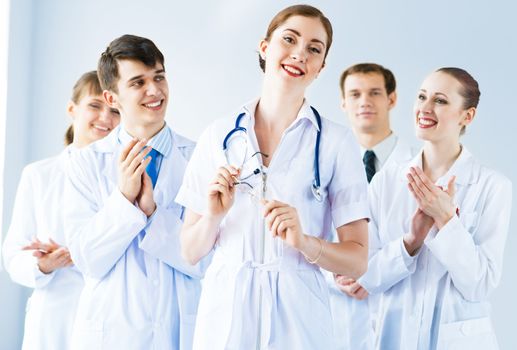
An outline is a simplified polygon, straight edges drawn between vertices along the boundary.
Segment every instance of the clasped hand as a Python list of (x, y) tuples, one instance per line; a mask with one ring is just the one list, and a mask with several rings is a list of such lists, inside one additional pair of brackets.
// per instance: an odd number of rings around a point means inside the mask
[(355, 299), (359, 300), (363, 300), (369, 295), (365, 288), (360, 285), (355, 279), (338, 274), (334, 274), (334, 279), (337, 286), (340, 291)]
[(452, 218), (456, 210), (454, 203), (455, 188), (454, 186), (455, 176), (451, 177), (448, 183), (447, 189), (444, 189), (440, 186), (435, 185), (424, 173), (420, 168), (412, 167), (407, 175), (409, 189), (416, 201), (418, 206), (413, 216), (411, 224), (411, 232), (404, 236), (404, 242), (406, 249), (410, 255), (414, 255), (423, 243), (433, 225), (440, 229)]
[(119, 185), (119, 189), (124, 196), (132, 203), (137, 203), (139, 208), (149, 217), (153, 214), (156, 209), (156, 205), (154, 201), (152, 181), (146, 171), (146, 168), (152, 159), (148, 155), (152, 148), (146, 147), (147, 139), (138, 140), (133, 138), (123, 149), (120, 155), (118, 163)]
[(33, 254), (38, 260), (38, 266), (41, 272), (48, 274), (56, 270), (57, 269), (73, 265), (68, 248), (61, 246), (49, 238), (49, 243), (43, 243), (38, 238), (34, 237), (32, 242), (29, 245), (22, 247), (22, 250), (33, 250)]

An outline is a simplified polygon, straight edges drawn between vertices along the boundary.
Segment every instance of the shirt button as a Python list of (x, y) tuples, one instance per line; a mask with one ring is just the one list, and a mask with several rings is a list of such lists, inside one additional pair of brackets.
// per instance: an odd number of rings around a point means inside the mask
[(468, 323), (464, 323), (460, 326), (460, 330), (463, 335), (468, 336), (470, 334), (471, 328), (469, 324)]

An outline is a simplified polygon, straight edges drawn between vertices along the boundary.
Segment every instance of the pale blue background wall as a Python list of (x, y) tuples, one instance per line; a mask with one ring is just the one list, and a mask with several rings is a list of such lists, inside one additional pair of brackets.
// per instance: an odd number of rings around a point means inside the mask
[[(113, 38), (128, 33), (149, 37), (159, 46), (165, 55), (171, 94), (167, 121), (178, 131), (195, 139), (210, 120), (227, 115), (259, 92), (261, 75), (257, 62), (256, 47), (269, 21), (276, 12), (295, 1), (233, 0), (209, 1), (178, 1), (156, 0), (152, 2), (121, 0), (68, 1), (64, 0), (13, 0), (11, 4), (11, 25), (9, 57), (6, 172), (4, 186), (4, 236), (9, 223), (14, 195), (21, 169), (26, 163), (58, 153), (62, 147), (62, 136), (68, 124), (65, 108), (73, 84), (83, 71), (94, 69), (99, 55)], [(399, 135), (418, 148), (419, 143), (414, 137), (411, 110), (416, 91), (425, 75), (439, 66), (459, 66), (467, 69), (478, 79), (482, 92), (477, 118), (463, 139), (464, 144), (484, 163), (504, 173), (517, 185), (517, 166), (511, 151), (516, 151), (516, 81), (517, 46), (515, 38), (517, 6), (511, 0), (477, 1), (458, 0), (416, 1), (337, 1), (306, 1), (322, 9), (332, 21), (335, 32), (334, 42), (325, 69), (308, 92), (308, 97), (324, 116), (346, 124), (345, 118), (339, 108), (338, 78), (343, 68), (361, 61), (378, 62), (393, 70), (398, 80), (399, 102), (392, 115), (393, 127)], [(502, 349), (516, 349), (517, 345), (513, 316), (517, 310), (517, 283), (512, 267), (517, 265), (515, 232), (517, 204), (515, 204), (505, 257), (505, 267), (500, 287), (492, 296), (495, 325)], [(24, 302), (27, 291), (12, 284), (4, 272), (0, 272), (0, 349), (18, 349), (21, 342)]]

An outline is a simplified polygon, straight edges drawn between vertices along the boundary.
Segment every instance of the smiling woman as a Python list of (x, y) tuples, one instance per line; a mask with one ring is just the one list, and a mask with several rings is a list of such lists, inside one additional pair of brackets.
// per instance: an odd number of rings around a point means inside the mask
[[(356, 278), (365, 271), (367, 260), (367, 222), (366, 179), (363, 172), (357, 144), (350, 130), (321, 117), (305, 98), (306, 89), (322, 71), (332, 40), (332, 28), (328, 19), (316, 8), (306, 5), (295, 5), (282, 10), (272, 20), (265, 37), (259, 43), (259, 62), (264, 74), (260, 96), (239, 109), (237, 114), (213, 123), (202, 135), (186, 171), (183, 183), (176, 200), (187, 208), (184, 225), (181, 234), (182, 254), (192, 265), (214, 250), (213, 260), (206, 274), (195, 328), (194, 349), (333, 349), (332, 325), (327, 286), (319, 267)], [(334, 226), (340, 240), (336, 243), (328, 242)], [(319, 154), (325, 154), (325, 162), (319, 162)]]
[(4, 265), (12, 280), (21, 285), (34, 289), (31, 297), (27, 303), (23, 343), (23, 349), (68, 349), (79, 295), (83, 287), (83, 277), (73, 263), (65, 243), (63, 220), (63, 192), (66, 176), (66, 165), (72, 152), (106, 136), (119, 122), (119, 114), (102, 100), (100, 85), (95, 70), (82, 75), (73, 88), (73, 95), (67, 109), (73, 120), (72, 128), (74, 132), (68, 132), (65, 141), (68, 146), (57, 156), (39, 161), (28, 165), (23, 170), (19, 184), (9, 230), (2, 248)]

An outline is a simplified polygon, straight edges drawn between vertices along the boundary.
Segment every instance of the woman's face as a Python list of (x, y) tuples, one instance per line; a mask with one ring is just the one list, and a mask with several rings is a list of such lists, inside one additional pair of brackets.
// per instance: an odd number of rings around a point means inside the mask
[(421, 139), (426, 141), (437, 142), (443, 140), (459, 142), (459, 138), (462, 127), (471, 123), (475, 113), (475, 108), (463, 109), (464, 98), (460, 94), (462, 87), (460, 83), (453, 77), (447, 73), (439, 72), (434, 72), (427, 77), (423, 82), (417, 96), (414, 106), (414, 111), (416, 132), (416, 136)]
[(266, 62), (265, 74), (273, 76), (289, 84), (299, 84), (304, 87), (308, 86), (317, 76), (323, 67), (324, 63), (326, 48), (327, 36), (324, 26), (318, 18), (300, 16), (291, 16), (273, 32), (269, 41), (262, 40), (260, 44), (259, 50), (262, 57)]
[(92, 95), (87, 92), (80, 100), (78, 104), (70, 102), (68, 106), (68, 114), (73, 118), (74, 136), (74, 145), (79, 148), (87, 145), (108, 135), (120, 122), (120, 115), (118, 111), (108, 106), (101, 95)]

